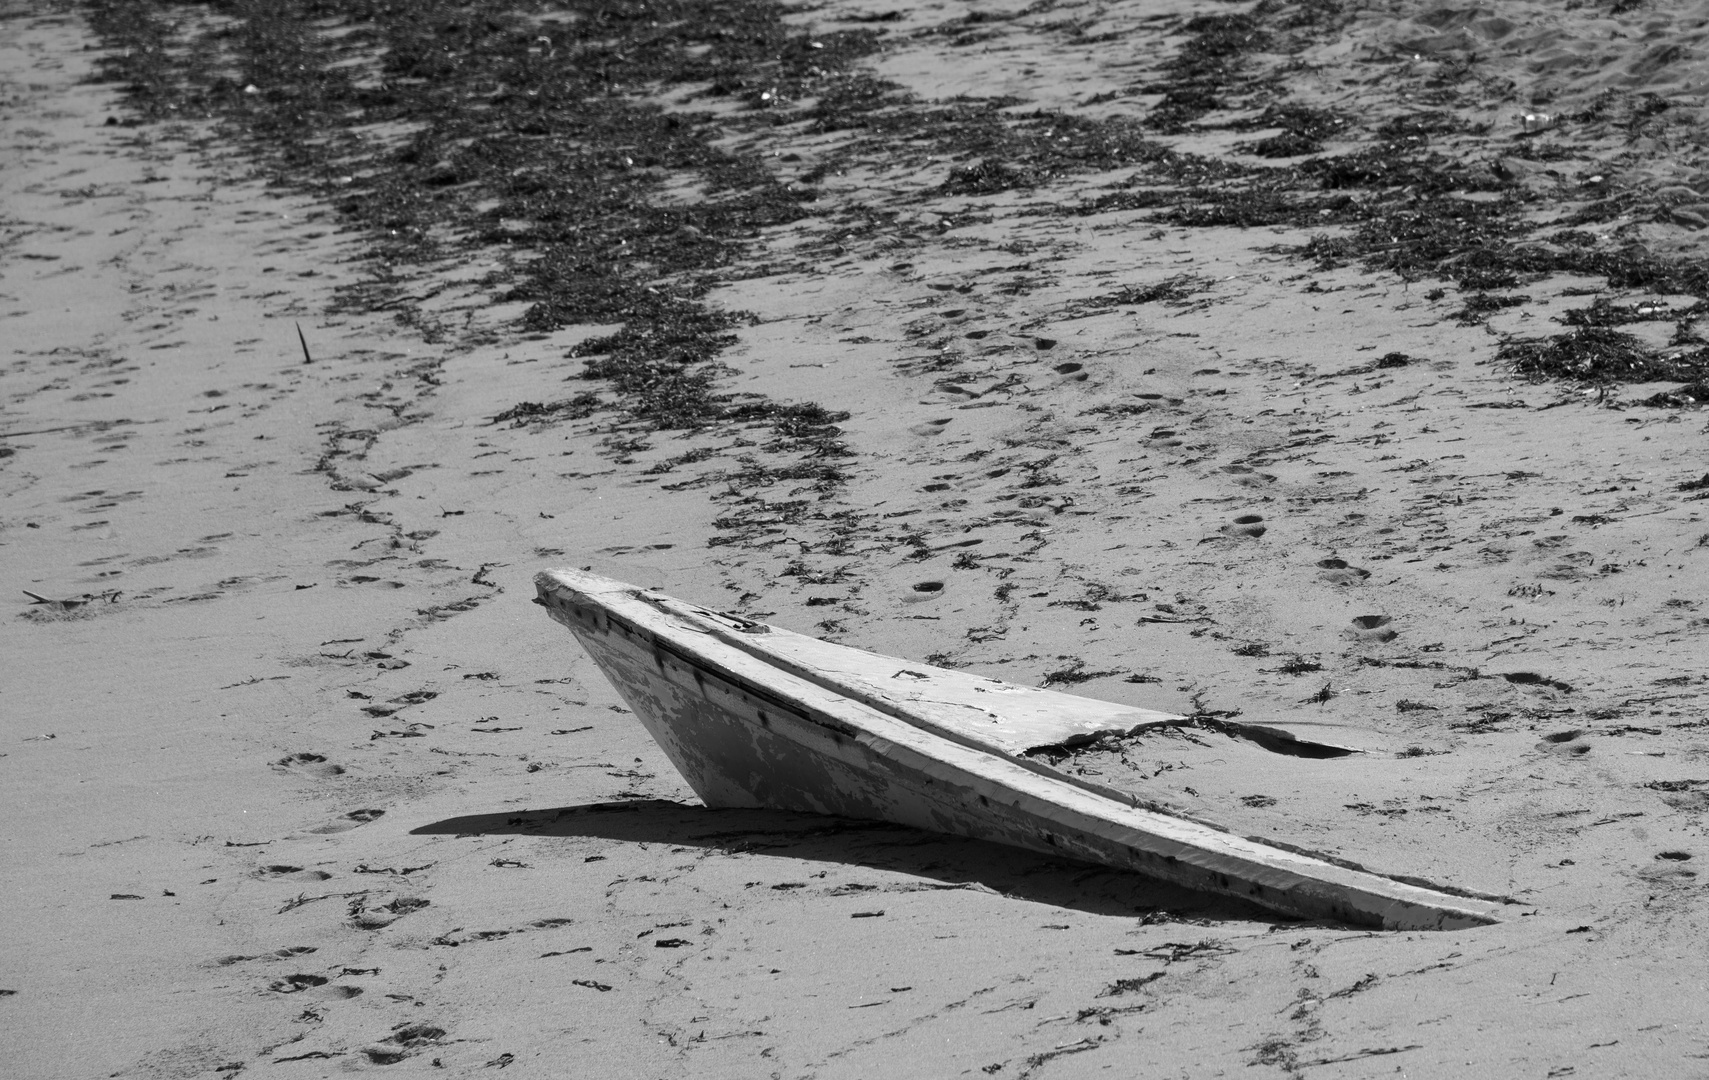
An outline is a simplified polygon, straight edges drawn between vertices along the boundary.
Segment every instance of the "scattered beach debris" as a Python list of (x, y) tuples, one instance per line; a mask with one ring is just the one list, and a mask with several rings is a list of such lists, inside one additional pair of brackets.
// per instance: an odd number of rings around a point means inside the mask
[(58, 612), (71, 612), (95, 602), (115, 603), (123, 594), (116, 590), (96, 594), (85, 593), (75, 597), (60, 599), (55, 599), (43, 596), (30, 590), (21, 590), (31, 601), (32, 605), (41, 605), (46, 610)]

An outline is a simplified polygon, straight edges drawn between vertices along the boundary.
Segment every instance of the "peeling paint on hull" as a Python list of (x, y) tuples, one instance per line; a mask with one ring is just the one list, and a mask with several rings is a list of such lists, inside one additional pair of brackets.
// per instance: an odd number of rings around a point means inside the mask
[[(1063, 776), (926, 714), (912, 718), (905, 707), (875, 708), (870, 689), (842, 694), (832, 679), (807, 679), (771, 662), (742, 635), (765, 635), (771, 628), (701, 609), (592, 574), (557, 569), (537, 576), (538, 603), (571, 630), (707, 806), (781, 809), (888, 821), (1132, 870), (1186, 887), (1237, 896), (1285, 915), (1391, 929), (1458, 929), (1500, 921), (1501, 903), (1414, 885), (1241, 837), (1140, 806), (1131, 797)], [(904, 662), (832, 646), (849, 655), (849, 664), (883, 671)], [(1051, 695), (1108, 711), (1108, 703)]]

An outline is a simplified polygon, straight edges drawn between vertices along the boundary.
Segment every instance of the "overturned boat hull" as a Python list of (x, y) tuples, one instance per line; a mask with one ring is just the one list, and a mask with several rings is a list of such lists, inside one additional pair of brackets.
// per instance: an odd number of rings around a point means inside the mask
[(1197, 890), (1236, 896), (1285, 915), (1391, 929), (1454, 929), (1499, 922), (1501, 903), (1386, 878), (1352, 866), (1255, 841), (1149, 807), (1126, 793), (1077, 780), (1019, 755), (1021, 749), (1181, 718), (1004, 683), (846, 648), (709, 610), (586, 572), (553, 569), (537, 576), (538, 603), (571, 630), (694, 790), (711, 807), (773, 808), (888, 821), (1126, 869)]

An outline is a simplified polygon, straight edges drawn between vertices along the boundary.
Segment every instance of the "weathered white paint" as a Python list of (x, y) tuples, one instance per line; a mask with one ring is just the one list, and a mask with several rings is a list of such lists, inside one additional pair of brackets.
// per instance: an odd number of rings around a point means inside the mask
[[(700, 797), (713, 807), (766, 807), (884, 820), (1130, 869), (1188, 887), (1235, 895), (1288, 915), (1397, 929), (1453, 929), (1498, 922), (1501, 903), (1408, 884), (1147, 808), (1131, 796), (1075, 779), (1014, 755), (1018, 749), (1080, 735), (1179, 719), (1163, 714), (1011, 685), (832, 645), (703, 609), (583, 571), (553, 570), (537, 576), (538, 602), (571, 629)], [(985, 700), (1014, 705), (1014, 722), (1005, 708), (983, 708)]]

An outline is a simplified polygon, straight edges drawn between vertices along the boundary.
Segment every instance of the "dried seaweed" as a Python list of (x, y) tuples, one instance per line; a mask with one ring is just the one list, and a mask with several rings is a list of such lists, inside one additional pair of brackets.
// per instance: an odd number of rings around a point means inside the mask
[(1692, 379), (1709, 374), (1709, 350), (1670, 357), (1657, 352), (1632, 335), (1603, 327), (1580, 327), (1568, 333), (1539, 338), (1513, 339), (1503, 342), (1497, 353), (1498, 362), (1508, 365), (1514, 373), (1535, 380), (1550, 378), (1579, 380), (1596, 383), (1637, 382)]

